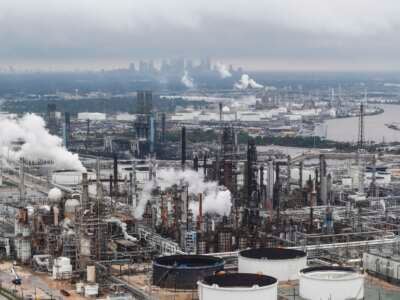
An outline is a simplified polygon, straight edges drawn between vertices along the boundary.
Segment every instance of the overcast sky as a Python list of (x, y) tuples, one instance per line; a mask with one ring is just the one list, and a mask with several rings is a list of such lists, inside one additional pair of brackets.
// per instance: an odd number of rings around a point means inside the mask
[(0, 0), (0, 66), (12, 65), (25, 66), (92, 66), (99, 67), (117, 65), (142, 58), (189, 57), (210, 56), (227, 63), (243, 64), (250, 69), (283, 70), (297, 69), (314, 70), (400, 70), (400, 0), (395, 0)]

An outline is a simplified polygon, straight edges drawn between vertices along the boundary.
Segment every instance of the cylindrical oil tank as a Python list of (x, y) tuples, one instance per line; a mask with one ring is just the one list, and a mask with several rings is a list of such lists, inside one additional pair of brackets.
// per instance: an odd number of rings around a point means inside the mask
[(337, 300), (356, 299), (364, 299), (364, 276), (355, 271), (353, 268), (348, 267), (326, 266), (320, 267), (313, 267), (302, 269), (299, 273), (300, 278), (299, 287), (300, 296), (307, 300), (328, 300), (333, 299)]
[(239, 252), (238, 261), (238, 268), (240, 273), (247, 273), (262, 274), (274, 277), (278, 279), (278, 281), (284, 281), (297, 280), (299, 275), (299, 271), (307, 266), (307, 256), (305, 252), (299, 250), (280, 248), (253, 248), (255, 249), (250, 249)]
[(198, 292), (199, 300), (219, 300), (223, 299), (236, 300), (243, 300), (247, 299), (256, 300), (276, 300), (278, 292), (278, 283), (277, 279), (269, 276), (245, 273), (226, 273), (224, 274), (218, 274), (213, 276), (209, 276), (198, 282)]
[(207, 276), (213, 275), (217, 272), (224, 270), (224, 261), (220, 258), (210, 256), (196, 255), (174, 255), (172, 256), (165, 256), (157, 258), (153, 261), (153, 284), (164, 288), (183, 289), (196, 289), (197, 285), (197, 282)]

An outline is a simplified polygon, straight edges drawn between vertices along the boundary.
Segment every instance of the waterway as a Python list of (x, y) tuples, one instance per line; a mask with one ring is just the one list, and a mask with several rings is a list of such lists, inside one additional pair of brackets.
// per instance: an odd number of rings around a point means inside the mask
[[(400, 105), (379, 105), (385, 110), (382, 114), (370, 116), (366, 116), (364, 121), (365, 127), (365, 141), (374, 141), (379, 143), (383, 141), (386, 142), (400, 142), (400, 131), (394, 130), (386, 127), (385, 124), (393, 122), (400, 122)], [(353, 117), (351, 118), (332, 119), (326, 121), (327, 129), (327, 139), (346, 142), (356, 142), (358, 138), (358, 129), (359, 117)]]

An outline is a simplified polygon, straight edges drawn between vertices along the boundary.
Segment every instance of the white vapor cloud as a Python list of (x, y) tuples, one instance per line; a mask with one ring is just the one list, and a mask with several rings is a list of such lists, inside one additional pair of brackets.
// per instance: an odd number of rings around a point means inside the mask
[[(73, 169), (81, 171), (85, 170), (77, 154), (73, 154), (64, 147), (62, 145), (62, 140), (58, 137), (50, 134), (45, 127), (45, 121), (40, 117), (33, 114), (27, 114), (20, 119), (12, 119), (6, 118), (0, 120), (0, 150), (2, 155), (11, 159), (17, 160), (22, 157), (28, 160), (50, 160), (54, 161), (54, 166), (57, 168)], [(14, 149), (13, 142), (18, 140), (23, 140), (24, 142), (20, 149)]]
[[(193, 170), (177, 170), (170, 168), (172, 169), (162, 169), (157, 171), (156, 179), (146, 183), (140, 196), (140, 200), (134, 214), (135, 218), (141, 219), (147, 203), (151, 198), (151, 190), (157, 186), (163, 191), (175, 185), (179, 185), (181, 183), (188, 184), (188, 190), (189, 194), (197, 196), (200, 192), (204, 194), (203, 205), (203, 209), (204, 213), (215, 213), (221, 215), (229, 215), (232, 205), (230, 190), (221, 190), (216, 181), (205, 181), (201, 172), (197, 172)], [(198, 214), (198, 203), (192, 200), (188, 205), (196, 217)]]
[(227, 66), (219, 62), (218, 61), (215, 65), (215, 67), (217, 71), (222, 79), (227, 78), (232, 76), (232, 75)]
[(245, 89), (249, 88), (258, 89), (263, 88), (263, 85), (262, 85), (258, 83), (247, 74), (243, 74), (238, 82), (234, 84), (234, 87), (238, 89)]
[(188, 88), (192, 88), (194, 87), (194, 83), (193, 80), (189, 75), (187, 71), (184, 71), (184, 74), (181, 79), (182, 84), (186, 85), (184, 86)]

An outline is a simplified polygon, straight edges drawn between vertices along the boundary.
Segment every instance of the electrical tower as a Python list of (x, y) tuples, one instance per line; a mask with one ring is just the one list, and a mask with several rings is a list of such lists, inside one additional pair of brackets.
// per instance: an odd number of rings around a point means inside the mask
[(364, 163), (361, 156), (364, 151), (365, 136), (364, 135), (364, 105), (362, 101), (360, 104), (359, 120), (358, 137), (358, 142), (357, 149), (358, 147), (357, 156), (357, 163), (359, 171), (358, 172), (359, 177), (358, 180), (358, 191), (360, 194), (364, 194), (364, 167)]

